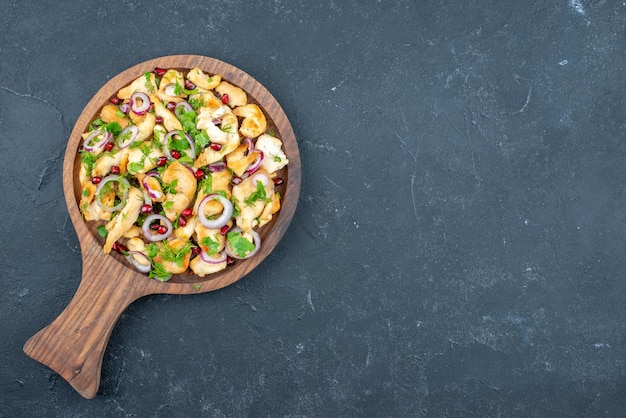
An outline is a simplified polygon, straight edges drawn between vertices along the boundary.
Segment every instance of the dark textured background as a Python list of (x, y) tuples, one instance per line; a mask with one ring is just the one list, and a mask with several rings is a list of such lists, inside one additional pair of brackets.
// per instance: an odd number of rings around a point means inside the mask
[[(257, 1), (119, 1), (3, 2), (0, 17), (0, 280), (0, 416), (310, 416), (617, 416), (626, 409), (625, 199), (625, 126), (626, 2), (601, 0), (471, 1)], [(302, 196), (291, 227), (272, 255), (245, 279), (218, 292), (191, 296), (152, 296), (133, 303), (118, 322), (105, 353), (99, 395), (85, 401), (59, 376), (22, 354), (23, 342), (61, 313), (77, 287), (81, 271), (78, 243), (65, 207), (61, 183), (63, 152), (71, 129), (87, 101), (110, 78), (132, 65), (158, 56), (187, 53), (215, 57), (243, 69), (267, 87), (286, 110), (298, 138), (303, 168)]]

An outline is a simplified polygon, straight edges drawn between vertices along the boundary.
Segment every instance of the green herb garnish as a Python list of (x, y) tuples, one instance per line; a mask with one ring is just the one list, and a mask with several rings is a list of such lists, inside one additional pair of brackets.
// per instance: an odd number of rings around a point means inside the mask
[(207, 254), (211, 255), (216, 254), (220, 245), (219, 241), (218, 240), (217, 234), (214, 235), (215, 240), (214, 240), (210, 237), (206, 237), (201, 240), (200, 244), (203, 246), (208, 247), (208, 249)]
[(106, 238), (108, 234), (108, 231), (104, 225), (99, 225), (97, 228), (97, 230), (99, 234), (102, 238)]
[(244, 203), (248, 206), (249, 206), (258, 201), (267, 202), (268, 202), (272, 199), (268, 198), (267, 197), (265, 187), (264, 187), (262, 182), (260, 181), (261, 180), (257, 181), (257, 187), (255, 192), (253, 192), (249, 198), (244, 200)]
[(254, 244), (247, 239), (243, 237), (241, 232), (232, 233), (234, 232), (230, 232), (226, 235), (230, 246), (239, 257), (245, 257), (246, 254), (254, 250), (255, 248)]

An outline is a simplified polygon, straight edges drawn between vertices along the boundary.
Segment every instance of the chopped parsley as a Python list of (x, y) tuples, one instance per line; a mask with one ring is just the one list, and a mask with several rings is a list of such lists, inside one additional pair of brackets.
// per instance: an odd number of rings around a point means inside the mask
[(160, 263), (156, 262), (152, 262), (152, 267), (149, 273), (149, 278), (154, 278), (162, 282), (168, 281), (171, 276), (169, 272), (165, 270), (164, 266)]
[(171, 183), (164, 183), (162, 187), (162, 189), (164, 193), (177, 194), (176, 188), (178, 184), (178, 179), (176, 178), (174, 179), (173, 179)]
[(208, 248), (207, 254), (212, 255), (217, 253), (219, 248), (220, 244), (218, 240), (217, 234), (214, 234), (214, 236), (215, 240), (210, 237), (206, 237), (201, 240), (200, 244), (203, 246)]
[(199, 155), (203, 148), (204, 148), (211, 143), (210, 138), (206, 132), (207, 131), (201, 130), (194, 138), (194, 139), (196, 150), (196, 155)]
[(187, 241), (183, 247), (175, 249), (171, 247), (166, 241), (164, 241), (159, 252), (159, 254), (164, 261), (175, 262), (178, 267), (182, 267), (185, 256), (191, 252), (191, 242)]
[(233, 128), (232, 127), (230, 124), (226, 124), (222, 126), (221, 125), (221, 130), (224, 132), (228, 133), (232, 133)]
[(144, 73), (145, 81), (145, 86), (149, 93), (154, 93), (154, 87), (151, 80), (151, 74), (150, 72), (146, 72)]
[(105, 129), (112, 134), (116, 136), (119, 135), (122, 130), (121, 126), (116, 122), (111, 122), (105, 125)]
[(247, 239), (243, 237), (241, 232), (232, 233), (234, 232), (227, 232), (227, 239), (230, 246), (236, 254), (240, 257), (245, 257), (246, 254), (254, 250), (255, 248), (254, 244)]
[(212, 174), (209, 174), (206, 178), (202, 180), (199, 186), (199, 189), (203, 191), (204, 193), (208, 195), (208, 194), (212, 193)]
[(93, 154), (93, 153), (82, 150), (81, 159), (82, 164), (86, 167), (87, 176), (91, 176), (92, 170), (98, 158), (99, 157)]
[(281, 162), (282, 160), (279, 156), (275, 155), (277, 156), (274, 156), (273, 160), (275, 161), (273, 162)]
[(249, 198), (244, 200), (244, 203), (248, 206), (249, 206), (258, 201), (267, 202), (268, 202), (272, 199), (268, 198), (267, 197), (266, 190), (261, 181), (257, 181), (257, 187), (255, 192), (253, 192)]
[(175, 81), (174, 93), (177, 97), (178, 96), (181, 94), (182, 88), (177, 79)]
[(196, 98), (190, 98), (188, 102), (192, 106), (194, 110), (196, 110), (202, 106), (202, 104), (200, 100)]
[(104, 225), (99, 225), (97, 228), (97, 230), (99, 234), (102, 238), (106, 238), (108, 234), (108, 231)]

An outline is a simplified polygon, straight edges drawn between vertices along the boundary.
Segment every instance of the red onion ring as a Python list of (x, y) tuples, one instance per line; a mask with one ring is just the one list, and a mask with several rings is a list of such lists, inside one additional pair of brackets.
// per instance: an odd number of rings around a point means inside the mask
[(226, 163), (225, 163), (221, 161), (219, 162), (212, 163), (207, 165), (208, 170), (212, 172), (219, 172), (225, 170), (227, 167)]
[[(232, 216), (234, 208), (232, 202), (219, 194), (213, 193), (204, 197), (198, 207), (197, 214), (200, 223), (207, 228), (212, 229), (220, 228), (228, 222)], [(210, 200), (217, 200), (223, 205), (223, 211), (221, 215), (215, 219), (209, 220), (204, 213), (204, 207)]]
[(200, 256), (203, 261), (210, 264), (218, 264), (223, 262), (227, 260), (227, 255), (224, 249), (222, 252), (220, 253), (218, 258), (215, 258), (204, 251), (201, 251)]
[[(104, 210), (108, 212), (113, 212), (118, 210), (123, 207), (126, 203), (128, 192), (131, 186), (127, 179), (118, 175), (111, 175), (104, 177), (98, 185), (96, 190), (95, 199), (98, 205)], [(120, 197), (120, 203), (112, 207), (107, 206), (102, 203), (100, 196), (100, 194), (105, 185), (112, 181), (116, 181), (124, 185), (126, 187), (121, 188), (122, 194)]]
[(144, 200), (144, 204), (154, 205), (151, 198), (146, 190), (141, 191), (143, 192)]
[(248, 149), (248, 153), (247, 154), (254, 152), (255, 148), (255, 146), (251, 138), (247, 137), (242, 141), (247, 145)]
[(160, 178), (157, 172), (148, 172), (142, 180), (142, 185), (152, 199), (158, 199), (163, 196), (162, 192), (152, 189), (147, 182), (146, 179), (150, 177), (155, 177)]
[[(91, 132), (88, 137), (84, 141), (83, 148), (88, 151), (93, 151), (101, 148), (111, 139), (112, 134), (102, 128), (101, 129), (97, 129)], [(102, 138), (96, 143), (92, 145), (90, 142), (101, 135), (102, 135)]]
[[(135, 140), (139, 132), (138, 126), (134, 125), (129, 125), (121, 131), (118, 136), (117, 143), (118, 147), (122, 149), (126, 148), (132, 144)], [(130, 132), (130, 135), (128, 139), (124, 140), (124, 136)]]
[[(145, 115), (150, 109), (151, 105), (149, 97), (145, 93), (141, 92), (136, 92), (131, 95), (130, 102), (130, 107), (132, 111), (136, 114), (140, 116)], [(137, 99), (141, 100), (143, 103), (139, 104)]]
[[(146, 218), (142, 226), (142, 231), (144, 235), (148, 240), (153, 242), (158, 241), (164, 240), (170, 236), (173, 230), (173, 226), (171, 222), (165, 216), (158, 214), (153, 214), (146, 217)], [(163, 222), (167, 228), (167, 232), (163, 234), (154, 233), (150, 228), (151, 223), (155, 220), (158, 220)]]
[[(253, 238), (255, 248), (249, 253), (243, 257), (239, 256), (231, 247), (227, 238), (226, 243), (225, 250), (227, 254), (234, 258), (241, 259), (247, 259), (251, 257), (257, 253), (261, 245), (261, 239), (259, 234), (256, 231), (252, 230), (250, 232)], [(240, 227), (236, 227), (229, 231), (228, 234), (233, 233), (237, 233), (242, 231)]]
[[(149, 257), (141, 251), (127, 251), (126, 258), (128, 262), (134, 265), (136, 269), (143, 273), (148, 273), (151, 268), (151, 263)], [(135, 259), (134, 255), (139, 255), (143, 257), (149, 263), (146, 265), (141, 263)]]
[(193, 107), (186, 101), (183, 100), (176, 104), (174, 111), (175, 115), (178, 117), (180, 114), (180, 109), (184, 107), (184, 113), (194, 111)]
[(125, 114), (129, 114), (128, 113), (130, 110), (130, 105), (127, 101), (126, 103), (124, 103), (119, 106), (119, 110)]
[(214, 125), (217, 125), (221, 124), (222, 119), (220, 118), (215, 118), (211, 120)]
[(249, 165), (245, 172), (249, 174), (253, 173), (259, 169), (264, 158), (264, 153), (261, 151), (254, 151), (257, 155), (254, 162)]
[(269, 181), (268, 177), (264, 174), (260, 173), (256, 174), (251, 178), (252, 183), (256, 186), (256, 184), (259, 180), (264, 185), (262, 186), (267, 186), (267, 185)]

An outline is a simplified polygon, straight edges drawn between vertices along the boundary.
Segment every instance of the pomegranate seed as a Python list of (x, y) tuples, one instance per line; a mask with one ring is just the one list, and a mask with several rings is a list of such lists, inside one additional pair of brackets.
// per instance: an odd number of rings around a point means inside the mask
[(196, 256), (200, 254), (201, 250), (201, 248), (196, 246), (194, 247), (192, 247), (191, 250), (192, 255)]
[(284, 181), (281, 177), (277, 177), (273, 179), (274, 184), (278, 186), (279, 185), (283, 184), (284, 182)]
[(156, 67), (154, 71), (157, 76), (163, 76), (165, 74), (166, 70), (162, 68)]
[(115, 96), (109, 98), (109, 102), (113, 104), (118, 105), (121, 103), (121, 99)]
[(120, 172), (120, 167), (118, 166), (112, 166), (110, 172), (113, 174), (119, 174)]
[(161, 234), (165, 234), (167, 231), (167, 227), (163, 225), (160, 225), (158, 229), (158, 233)]
[(221, 227), (220, 232), (221, 235), (226, 235), (227, 233), (230, 229), (231, 228), (227, 225), (225, 225)]
[(224, 94), (221, 96), (221, 100), (223, 104), (228, 104), (229, 98), (228, 94)]
[(187, 218), (188, 218), (193, 214), (193, 210), (190, 208), (186, 208), (181, 212), (181, 216), (186, 219)]
[(153, 231), (158, 231), (160, 229), (161, 225), (157, 223), (154, 223), (150, 225), (150, 229), (155, 230)]
[(185, 88), (188, 90), (194, 90), (196, 88), (195, 84), (194, 84), (190, 81), (189, 80), (185, 80)]
[(175, 107), (176, 107), (176, 103), (175, 103), (171, 101), (166, 104), (166, 108), (171, 111), (174, 111)]
[(119, 253), (121, 254), (126, 253), (128, 252), (128, 248), (125, 245), (118, 243), (116, 246), (115, 250)]
[(178, 225), (181, 227), (185, 227), (187, 224), (187, 220), (182, 216), (180, 216), (178, 220)]
[(113, 149), (114, 145), (115, 144), (111, 142), (107, 142), (109, 143), (105, 144), (105, 150), (107, 151), (111, 151)]
[(181, 158), (181, 154), (180, 152), (176, 150), (172, 150), (171, 153), (172, 157), (175, 159), (179, 159)]
[(153, 209), (153, 207), (149, 204), (145, 204), (140, 208), (140, 212), (145, 215), (145, 214), (149, 214), (152, 213)]
[(115, 241), (112, 245), (112, 250), (118, 251), (117, 250), (118, 245), (119, 245), (117, 241)]
[(231, 257), (229, 256), (228, 255), (226, 260), (227, 262), (227, 266), (231, 266), (235, 264), (235, 260)]
[(156, 163), (157, 165), (157, 166), (161, 167), (165, 166), (167, 162), (167, 158), (164, 156), (162, 156), (158, 158)]
[(210, 146), (211, 149), (215, 151), (220, 151), (222, 149), (222, 145), (218, 143), (211, 143)]
[(94, 177), (93, 177), (91, 181), (92, 181), (92, 183), (96, 185), (100, 183), (102, 179), (101, 177), (96, 176)]
[(199, 180), (200, 179), (205, 175), (205, 170), (201, 168), (194, 173), (195, 178)]
[(163, 118), (161, 116), (157, 116), (155, 119), (155, 123), (158, 124), (163, 124)]

